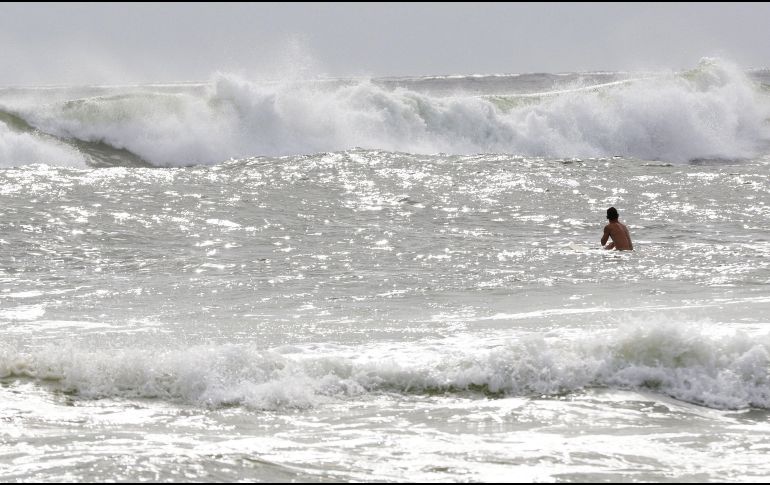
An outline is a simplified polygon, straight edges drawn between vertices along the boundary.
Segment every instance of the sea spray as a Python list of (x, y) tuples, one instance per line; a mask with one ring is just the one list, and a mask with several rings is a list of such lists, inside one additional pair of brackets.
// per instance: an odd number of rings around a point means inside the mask
[[(663, 73), (617, 83), (603, 83), (554, 91), (551, 86), (542, 86), (542, 93), (515, 94), (518, 77), (512, 76), (506, 93), (466, 94), (460, 89), (450, 95), (411, 90), (407, 81), (395, 87), (375, 81), (289, 81), (282, 83), (257, 83), (229, 74), (216, 74), (205, 90), (180, 87), (178, 91), (114, 88), (115, 93), (40, 103), (29, 97), (17, 102), (5, 95), (0, 107), (15, 112), (38, 130), (62, 138), (104, 143), (117, 149), (124, 149), (156, 166), (178, 166), (218, 163), (231, 158), (292, 155), (346, 150), (357, 147), (414, 153), (501, 153), (525, 156), (560, 157), (624, 157), (680, 163), (698, 159), (740, 159), (757, 155), (766, 145), (770, 135), (766, 120), (770, 114), (768, 99), (747, 74), (728, 62), (706, 58), (696, 69), (679, 74)], [(4, 151), (0, 165), (56, 161), (56, 155), (40, 151), (32, 156)]]

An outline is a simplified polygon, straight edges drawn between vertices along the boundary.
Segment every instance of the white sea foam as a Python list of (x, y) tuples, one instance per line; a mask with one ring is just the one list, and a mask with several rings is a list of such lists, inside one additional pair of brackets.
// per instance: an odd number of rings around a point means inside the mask
[(134, 350), (94, 351), (62, 346), (32, 353), (19, 353), (8, 347), (0, 349), (0, 377), (16, 376), (56, 382), (64, 390), (85, 398), (156, 398), (206, 406), (240, 405), (255, 409), (308, 408), (334, 399), (374, 392), (420, 393), (481, 391), (501, 396), (551, 395), (574, 392), (590, 387), (651, 390), (685, 401), (717, 409), (770, 408), (770, 338), (736, 333), (720, 334), (706, 324), (658, 321), (624, 326), (610, 335), (593, 335), (582, 339), (530, 337), (500, 345), (496, 343), (450, 341), (385, 348), (369, 345), (364, 353), (357, 349), (336, 348), (324, 350), (268, 351), (237, 345), (158, 351)]
[(13, 131), (4, 123), (0, 120), (0, 167), (8, 167), (39, 163), (44, 163), (49, 165), (81, 167), (86, 167), (85, 158), (75, 149), (65, 144), (49, 139), (36, 136), (30, 133), (21, 133)]
[[(152, 164), (166, 166), (217, 163), (227, 159), (263, 155), (271, 156), (346, 150), (357, 147), (416, 153), (451, 153), (462, 154), (496, 152), (528, 156), (563, 157), (605, 157), (619, 155), (633, 158), (679, 162), (700, 158), (734, 159), (756, 156), (770, 137), (766, 121), (770, 113), (766, 99), (742, 70), (724, 61), (704, 60), (692, 73), (650, 76), (632, 81), (553, 91), (545, 86), (541, 95), (490, 97), (473, 95), (433, 96), (400, 87), (392, 90), (370, 81), (339, 83), (256, 83), (228, 74), (216, 74), (207, 91), (153, 92), (140, 91), (127, 95), (101, 96), (37, 105), (29, 102), (14, 109), (36, 127), (57, 136), (104, 142), (131, 151)], [(5, 164), (16, 155), (9, 153), (2, 159)]]

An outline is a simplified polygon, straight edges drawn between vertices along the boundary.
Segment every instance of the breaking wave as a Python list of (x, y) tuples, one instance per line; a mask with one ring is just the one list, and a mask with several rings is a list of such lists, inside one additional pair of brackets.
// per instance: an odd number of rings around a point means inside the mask
[(592, 387), (601, 387), (655, 391), (680, 400), (717, 409), (770, 408), (770, 339), (751, 337), (745, 334), (714, 335), (713, 329), (703, 325), (668, 321), (625, 326), (606, 336), (581, 339), (548, 339), (536, 336), (502, 344), (485, 342), (475, 349), (466, 342), (437, 341), (403, 345), (398, 349), (369, 346), (364, 349), (341, 347), (309, 350), (296, 347), (263, 350), (241, 345), (214, 346), (162, 351), (139, 350), (97, 351), (58, 346), (31, 353), (20, 353), (9, 347), (0, 348), (0, 378), (27, 378), (55, 384), (62, 390), (87, 399), (110, 398), (154, 398), (210, 407), (239, 405), (252, 409), (310, 408), (332, 400), (369, 393), (475, 393), (481, 396), (542, 396), (577, 392)]
[[(692, 71), (555, 89), (544, 81), (539, 93), (517, 91), (521, 78), (511, 75), (507, 92), (471, 93), (462, 89), (463, 80), (453, 80), (458, 88), (450, 95), (431, 93), (423, 82), (412, 90), (408, 81), (395, 85), (370, 80), (365, 81), (258, 83), (227, 74), (219, 74), (206, 86), (155, 89), (151, 87), (102, 89), (98, 95), (77, 97), (75, 90), (67, 96), (14, 98), (13, 93), (0, 94), (0, 106), (8, 115), (0, 118), (0, 167), (24, 163), (99, 164), (174, 166), (217, 163), (234, 158), (289, 155), (347, 150), (355, 147), (414, 153), (507, 153), (519, 156), (546, 157), (624, 157), (680, 163), (700, 159), (742, 159), (756, 156), (766, 151), (770, 137), (768, 96), (745, 72), (727, 62), (705, 59)], [(83, 143), (97, 144), (110, 152), (113, 160)], [(29, 129), (8, 123), (7, 116), (18, 116)], [(496, 79), (495, 89), (499, 89), (504, 80)]]

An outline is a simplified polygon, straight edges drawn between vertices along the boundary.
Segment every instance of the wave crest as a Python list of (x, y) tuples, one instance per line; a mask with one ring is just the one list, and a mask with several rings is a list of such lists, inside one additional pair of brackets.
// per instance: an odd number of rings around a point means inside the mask
[[(523, 156), (554, 157), (600, 157), (621, 156), (639, 159), (684, 162), (696, 159), (737, 159), (757, 156), (767, 148), (770, 135), (767, 121), (770, 109), (766, 95), (743, 71), (727, 62), (707, 58), (694, 70), (679, 74), (663, 74), (556, 91), (544, 86), (541, 94), (457, 93), (448, 96), (410, 90), (406, 81), (395, 87), (375, 81), (256, 83), (228, 74), (217, 74), (206, 89), (180, 89), (176, 92), (141, 90), (127, 94), (105, 95), (41, 104), (27, 103), (13, 110), (38, 130), (66, 139), (97, 142), (128, 151), (157, 166), (211, 164), (234, 158), (289, 155), (348, 150), (355, 147), (414, 153), (506, 153)], [(515, 91), (517, 77), (510, 77), (511, 89)], [(469, 91), (474, 77), (468, 77)]]
[(440, 342), (404, 344), (396, 351), (372, 346), (363, 352), (358, 348), (334, 348), (322, 353), (297, 348), (264, 350), (238, 345), (154, 351), (127, 349), (120, 351), (89, 351), (72, 347), (54, 347), (30, 354), (20, 353), (10, 348), (0, 349), (0, 378), (20, 377), (55, 383), (62, 390), (86, 398), (155, 398), (211, 407), (240, 405), (253, 409), (309, 408), (334, 399), (375, 392), (415, 393), (480, 392), (484, 395), (509, 396), (553, 395), (580, 391), (590, 387), (653, 390), (684, 401), (719, 409), (770, 408), (770, 338), (755, 338), (741, 333), (717, 336), (707, 327), (677, 322), (656, 322), (620, 328), (614, 335), (593, 335), (583, 340), (548, 339), (534, 336), (500, 346), (484, 342)]

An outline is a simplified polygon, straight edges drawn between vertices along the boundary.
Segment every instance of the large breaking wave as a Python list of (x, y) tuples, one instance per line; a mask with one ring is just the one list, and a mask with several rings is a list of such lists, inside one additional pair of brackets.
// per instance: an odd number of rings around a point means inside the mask
[[(102, 89), (97, 95), (76, 96), (77, 90), (68, 90), (69, 96), (15, 96), (0, 92), (0, 167), (31, 163), (52, 163), (70, 165), (134, 165), (179, 166), (216, 163), (233, 158), (287, 155), (339, 151), (356, 147), (415, 153), (502, 153), (540, 157), (622, 157), (679, 162), (705, 158), (736, 159), (753, 157), (766, 152), (770, 131), (767, 121), (770, 109), (765, 93), (744, 71), (726, 62), (706, 59), (692, 72), (650, 75), (620, 82), (588, 84), (554, 91), (545, 82), (539, 93), (516, 91), (518, 77), (511, 76), (507, 93), (492, 91), (481, 94), (462, 89), (462, 78), (452, 95), (434, 93), (405, 82), (396, 86), (374, 81), (258, 83), (220, 73), (207, 86), (154, 89), (150, 87)], [(9, 117), (21, 119), (22, 123), (7, 122)]]

